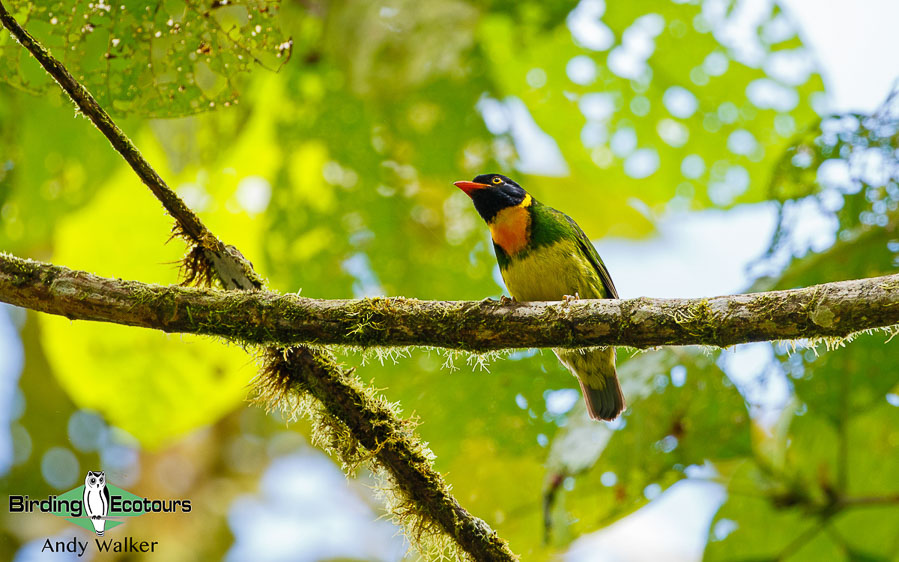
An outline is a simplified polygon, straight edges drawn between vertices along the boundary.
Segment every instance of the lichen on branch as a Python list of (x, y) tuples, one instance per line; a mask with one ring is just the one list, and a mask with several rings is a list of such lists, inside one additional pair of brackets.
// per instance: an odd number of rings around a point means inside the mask
[(88, 273), (0, 254), (0, 301), (74, 319), (103, 321), (174, 332), (213, 335), (251, 344), (337, 344), (367, 347), (428, 346), (479, 352), (513, 348), (618, 345), (642, 348), (664, 345), (706, 345), (723, 347), (745, 342), (810, 338), (846, 338), (857, 332), (899, 324), (899, 275), (830, 283), (799, 289), (697, 299), (609, 299), (568, 302), (501, 303), (486, 301), (423, 301), (398, 297), (349, 300), (320, 300), (266, 291), (223, 291), (175, 286), (162, 286), (99, 277)]

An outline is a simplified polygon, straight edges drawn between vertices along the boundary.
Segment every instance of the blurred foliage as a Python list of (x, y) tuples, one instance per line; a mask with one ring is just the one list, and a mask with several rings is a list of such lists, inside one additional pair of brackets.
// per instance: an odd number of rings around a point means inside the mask
[[(859, 237), (885, 237), (895, 233), (899, 203), (899, 156), (895, 153), (899, 135), (899, 90), (893, 92), (873, 115), (864, 115), (855, 113), (827, 115), (799, 134), (777, 164), (769, 188), (771, 197), (782, 204), (780, 221), (768, 254), (772, 256), (782, 251), (792, 253), (788, 243), (798, 237), (790, 235), (798, 226), (792, 215), (801, 202), (812, 201), (823, 213), (833, 215), (839, 223), (839, 239), (855, 246)], [(867, 243), (866, 247), (883, 251), (883, 245)], [(894, 254), (899, 248), (895, 243), (887, 249)], [(870, 259), (865, 253), (856, 252), (857, 256)]]
[[(73, 332), (70, 320), (59, 316), (42, 318), (42, 341), (52, 368), (65, 390), (80, 407), (103, 413), (109, 422), (127, 430), (146, 447), (153, 448), (193, 429), (207, 425), (229, 411), (245, 396), (247, 380), (255, 374), (252, 363), (248, 364), (246, 353), (237, 346), (225, 346), (211, 339), (177, 335), (161, 337), (154, 331), (86, 322)], [(174, 244), (163, 245), (152, 237), (130, 235), (135, 232), (164, 232), (170, 226), (170, 218), (159, 211), (158, 203), (129, 170), (121, 169), (80, 212), (72, 214), (57, 222), (53, 259), (63, 263), (78, 263), (80, 267), (109, 276), (126, 275), (139, 279), (169, 281), (182, 251)], [(91, 232), (96, 224), (103, 224), (102, 236), (111, 242), (85, 245), (82, 233)], [(103, 379), (101, 392), (95, 384), (85, 384), (85, 373), (117, 373)], [(115, 250), (113, 244), (121, 247), (115, 260), (108, 259)]]
[[(772, 431), (757, 442), (757, 454), (729, 476), (730, 497), (715, 518), (706, 557), (711, 560), (758, 559), (894, 560), (899, 554), (899, 483), (895, 476), (899, 467), (899, 384), (896, 373), (896, 352), (883, 341), (894, 334), (862, 335), (842, 349), (842, 342), (827, 342), (798, 352), (777, 345), (778, 364), (794, 390), (791, 404), (783, 410)], [(796, 138), (775, 171), (771, 195), (782, 204), (780, 221), (767, 257), (773, 261), (787, 255), (791, 262), (777, 279), (760, 280), (758, 286), (782, 289), (836, 280), (875, 276), (894, 272), (899, 264), (899, 237), (897, 233), (899, 193), (899, 96), (895, 91), (873, 115), (827, 115)], [(824, 252), (807, 254), (794, 211), (804, 201), (810, 201), (837, 224), (836, 243)]]
[[(747, 24), (727, 2), (560, 3), (440, 0), (383, 4), (348, 0), (299, 2), (11, 3), (15, 14), (94, 91), (160, 172), (215, 233), (244, 253), (277, 290), (324, 298), (385, 294), (434, 299), (477, 299), (501, 294), (489, 238), (468, 200), (450, 182), (494, 169), (509, 172), (542, 201), (569, 212), (591, 236), (646, 236), (661, 215), (775, 199), (782, 205), (781, 226), (769, 257), (779, 274), (759, 284), (784, 287), (884, 273), (896, 268), (896, 176), (854, 174), (856, 153), (895, 163), (895, 123), (889, 115), (819, 118), (823, 85), (791, 22), (777, 5)], [(484, 518), (528, 561), (553, 557), (574, 539), (628, 514), (693, 472), (711, 473), (731, 492), (711, 530), (708, 558), (773, 557), (791, 545), (797, 554), (829, 559), (896, 556), (897, 504), (834, 506), (833, 499), (897, 494), (888, 464), (899, 458), (896, 416), (896, 361), (877, 333), (834, 351), (778, 353), (774, 368), (790, 384), (792, 399), (774, 423), (756, 417), (744, 389), (730, 381), (714, 353), (669, 349), (619, 358), (630, 409), (616, 424), (586, 424), (574, 381), (550, 353), (520, 352), (488, 363), (489, 373), (467, 366), (468, 356), (423, 350), (367, 360), (356, 372), (422, 421), (420, 430), (465, 508)], [(253, 488), (270, 461), (299, 446), (282, 422), (242, 403), (255, 363), (242, 351), (212, 341), (29, 314), (22, 332), (27, 364), (20, 384), (23, 413), (14, 423), (15, 464), (2, 483), (37, 494), (70, 488), (34, 470), (52, 447), (69, 449), (82, 468), (101, 461), (115, 484), (142, 492), (195, 497), (203, 515), (187, 523), (137, 522), (148, 532), (195, 539), (210, 530), (202, 552), (219, 558), (232, 540), (225, 518), (233, 498)], [(4, 34), (0, 39), (0, 79), (43, 96), (0, 85), (0, 249), (118, 277), (173, 284), (183, 247), (165, 243), (171, 224), (158, 205), (87, 122), (77, 117), (18, 46)], [(838, 224), (837, 243), (823, 253), (810, 253), (796, 232), (794, 207), (811, 199)], [(102, 422), (103, 443), (80, 446), (72, 427), (85, 412)], [(0, 558), (42, 530), (24, 530), (8, 519)], [(833, 188), (826, 167), (847, 161), (844, 182)], [(863, 528), (886, 538), (862, 544)], [(115, 465), (123, 449), (140, 458)], [(182, 479), (161, 478), (188, 466)]]
[(620, 369), (629, 408), (622, 418), (611, 424), (596, 424), (580, 414), (580, 401), (576, 409), (578, 413), (555, 435), (547, 465), (556, 480), (574, 474), (574, 482), (554, 499), (565, 507), (564, 511), (556, 509), (557, 520), (549, 521), (553, 529), (562, 529), (567, 539), (612, 521), (654, 498), (665, 488), (684, 477), (687, 467), (704, 464), (708, 459), (723, 462), (744, 458), (751, 453), (749, 414), (737, 389), (709, 356), (693, 351), (654, 351), (639, 355), (626, 362)]

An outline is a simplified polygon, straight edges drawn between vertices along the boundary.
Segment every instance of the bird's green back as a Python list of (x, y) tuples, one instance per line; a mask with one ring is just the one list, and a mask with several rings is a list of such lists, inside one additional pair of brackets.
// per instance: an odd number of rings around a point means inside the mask
[(529, 242), (525, 249), (511, 256), (496, 245), (496, 253), (501, 272), (510, 294), (518, 300), (558, 300), (567, 295), (577, 295), (581, 298), (617, 298), (618, 294), (604, 264), (587, 236), (569, 216), (534, 200), (527, 210), (531, 214)]

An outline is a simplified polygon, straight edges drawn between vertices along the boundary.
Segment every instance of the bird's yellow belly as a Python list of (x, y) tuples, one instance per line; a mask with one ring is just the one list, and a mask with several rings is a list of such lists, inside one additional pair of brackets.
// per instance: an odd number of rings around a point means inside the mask
[(551, 245), (539, 248), (518, 259), (513, 258), (507, 267), (501, 272), (509, 293), (518, 301), (547, 301), (560, 300), (566, 295), (574, 296), (576, 292), (580, 298), (602, 298), (606, 296), (600, 278), (589, 261), (572, 241), (562, 240)]

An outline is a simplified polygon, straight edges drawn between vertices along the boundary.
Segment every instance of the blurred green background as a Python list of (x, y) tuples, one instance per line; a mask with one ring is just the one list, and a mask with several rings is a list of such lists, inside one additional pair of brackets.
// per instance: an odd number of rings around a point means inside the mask
[[(598, 244), (623, 297), (708, 295), (746, 289), (786, 288), (894, 272), (898, 264), (899, 104), (891, 98), (875, 112), (851, 113), (834, 105), (818, 70), (823, 60), (800, 41), (795, 17), (766, 1), (520, 2), (408, 1), (44, 2), (5, 1), (6, 6), (97, 96), (162, 175), (219, 237), (241, 249), (276, 290), (323, 298), (399, 295), (428, 299), (476, 299), (503, 294), (485, 226), (452, 181), (496, 170), (518, 179), (536, 198), (571, 215)], [(832, 350), (833, 344), (755, 344), (724, 351), (684, 348), (618, 353), (629, 411), (613, 424), (588, 423), (572, 378), (548, 352), (519, 351), (481, 367), (467, 355), (406, 349), (390, 357), (341, 355), (363, 379), (422, 421), (419, 428), (461, 503), (496, 529), (525, 560), (652, 560), (659, 544), (675, 559), (896, 559), (899, 555), (899, 355), (885, 333), (874, 333)], [(399, 560), (408, 547), (385, 520), (368, 473), (344, 480), (337, 466), (307, 443), (308, 422), (290, 423), (247, 403), (257, 364), (244, 350), (220, 341), (68, 320), (4, 306), (0, 346), (4, 420), (0, 468), (2, 489), (39, 498), (80, 485), (85, 471), (103, 468), (112, 483), (146, 497), (190, 497), (195, 511), (178, 516), (148, 515), (127, 523), (127, 534), (162, 542), (166, 559)], [(35, 62), (4, 31), (0, 49), (0, 250), (113, 277), (175, 284), (183, 245), (168, 238), (172, 222), (103, 138), (49, 82)], [(31, 558), (47, 536), (71, 537), (78, 529), (51, 516), (9, 514), (0, 509), (0, 559)], [(630, 538), (616, 547), (611, 524), (653, 501), (659, 518), (628, 517)]]

